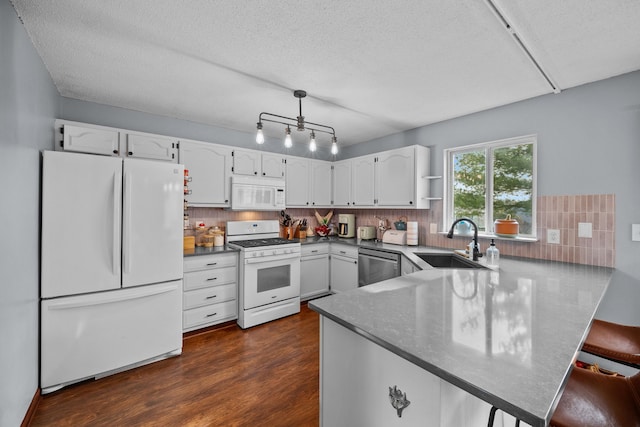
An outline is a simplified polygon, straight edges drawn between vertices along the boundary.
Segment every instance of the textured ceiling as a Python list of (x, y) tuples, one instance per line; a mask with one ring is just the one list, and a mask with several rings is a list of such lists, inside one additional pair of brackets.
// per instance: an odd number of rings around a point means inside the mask
[[(552, 92), (552, 87), (513, 38), (495, 11), (501, 13), (559, 90), (640, 69), (640, 2), (636, 0), (537, 0), (493, 0), (493, 5), (483, 0), (421, 0), (393, 1), (371, 0), (280, 1), (184, 0), (11, 0), (62, 96), (255, 133), (258, 114), (263, 111), (291, 117), (298, 116), (298, 104), (291, 91), (304, 88), (309, 96), (303, 100), (303, 113), (308, 121), (334, 126), (340, 144), (352, 144)], [(267, 136), (283, 136), (283, 126), (265, 123), (264, 131)], [(309, 136), (298, 134), (294, 141), (307, 141)]]

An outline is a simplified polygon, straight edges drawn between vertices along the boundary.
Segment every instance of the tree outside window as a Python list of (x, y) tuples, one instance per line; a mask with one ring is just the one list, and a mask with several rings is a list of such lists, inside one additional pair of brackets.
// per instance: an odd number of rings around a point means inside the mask
[(493, 219), (503, 219), (509, 215), (519, 223), (520, 235), (535, 238), (535, 202), (536, 194), (535, 178), (536, 136), (528, 136), (452, 149), (445, 150), (447, 170), (447, 213), (445, 217), (450, 225), (456, 218), (466, 217), (472, 219), (478, 226), (480, 233), (493, 234)]

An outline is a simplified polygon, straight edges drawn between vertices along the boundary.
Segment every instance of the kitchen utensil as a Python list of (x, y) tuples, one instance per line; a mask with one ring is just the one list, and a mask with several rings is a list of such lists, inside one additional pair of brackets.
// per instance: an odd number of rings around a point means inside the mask
[(506, 219), (496, 219), (494, 222), (494, 233), (498, 236), (503, 237), (507, 237), (512, 238), (517, 236), (519, 232), (519, 224), (517, 220), (511, 219), (511, 215), (507, 215)]

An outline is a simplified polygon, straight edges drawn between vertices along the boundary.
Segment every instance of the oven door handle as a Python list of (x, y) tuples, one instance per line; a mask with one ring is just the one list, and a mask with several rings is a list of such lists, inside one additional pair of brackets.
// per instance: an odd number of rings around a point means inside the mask
[(293, 253), (289, 254), (271, 255), (259, 257), (247, 259), (245, 259), (245, 264), (256, 264), (275, 261), (300, 258), (300, 253)]

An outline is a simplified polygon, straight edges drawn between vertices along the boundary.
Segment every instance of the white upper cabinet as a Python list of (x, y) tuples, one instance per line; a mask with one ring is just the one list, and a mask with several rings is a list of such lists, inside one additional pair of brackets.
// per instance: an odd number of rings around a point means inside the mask
[(351, 207), (352, 201), (351, 194), (352, 188), (351, 179), (352, 181), (351, 172), (351, 160), (344, 160), (344, 161), (333, 162), (333, 205), (336, 207)]
[(120, 134), (117, 130), (94, 128), (64, 124), (59, 127), (62, 137), (60, 144), (56, 144), (56, 149), (59, 150), (79, 152), (115, 156), (119, 156), (119, 138)]
[(332, 198), (332, 177), (331, 162), (290, 156), (286, 160), (286, 207), (330, 207)]
[(209, 143), (196, 141), (180, 140), (180, 163), (188, 169), (191, 180), (188, 186), (191, 193), (184, 197), (190, 206), (199, 207), (230, 207), (230, 182), (232, 163), (232, 151), (231, 147)]
[(235, 149), (233, 152), (233, 174), (278, 178), (283, 178), (285, 168), (283, 156), (269, 153), (263, 153), (258, 151), (252, 150)]
[(261, 172), (263, 177), (284, 178), (285, 174), (285, 165), (284, 158), (282, 155), (266, 153), (261, 153)]
[(351, 165), (352, 171), (351, 192), (352, 200), (352, 207), (375, 206), (375, 162), (376, 156), (372, 155), (353, 158)]
[(310, 193), (311, 195), (310, 202), (311, 206), (318, 207), (330, 207), (332, 202), (332, 175), (331, 162), (319, 160), (311, 160), (309, 169), (311, 174), (311, 189)]
[(286, 159), (286, 184), (285, 188), (286, 194), (286, 207), (305, 207), (309, 206), (309, 194), (311, 186), (311, 176), (309, 172), (309, 159), (297, 157), (289, 156)]
[(169, 138), (152, 135), (133, 133), (128, 133), (125, 135), (126, 141), (126, 157), (150, 159), (177, 163), (178, 153), (176, 139)]
[(61, 142), (56, 144), (56, 150), (70, 151), (113, 156), (148, 159), (178, 163), (178, 148), (177, 139), (152, 134), (133, 132), (101, 126), (57, 120), (55, 126), (62, 135)]
[(378, 206), (401, 206), (412, 207), (415, 203), (416, 172), (415, 163), (416, 159), (414, 146), (381, 153), (377, 156), (376, 171), (376, 196)]

